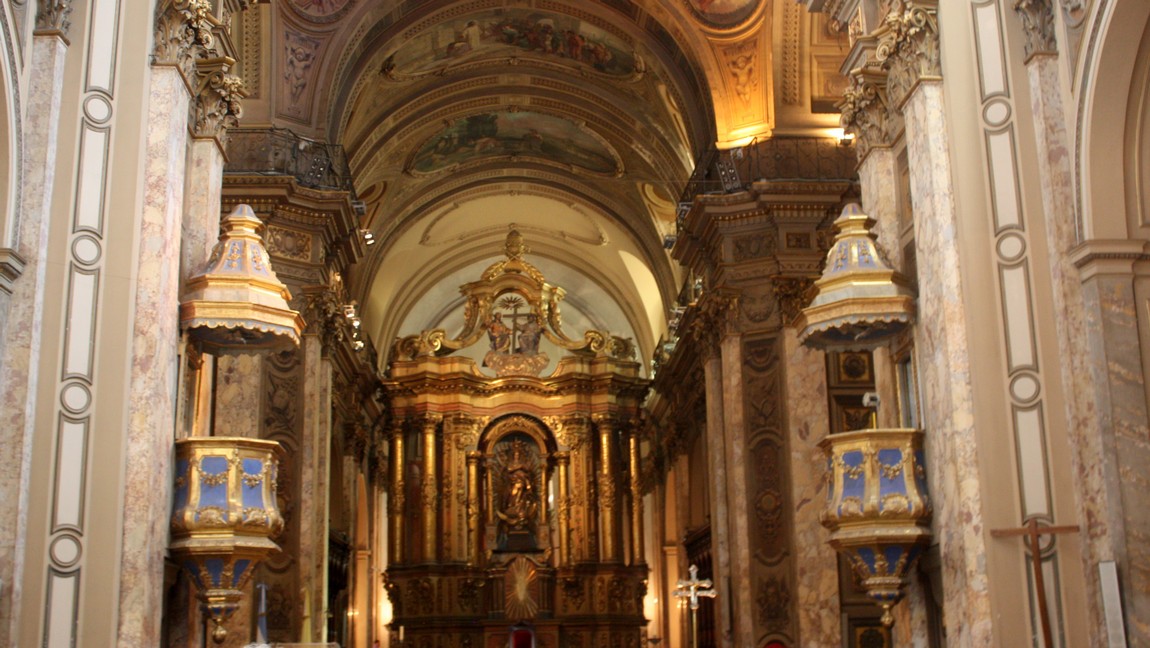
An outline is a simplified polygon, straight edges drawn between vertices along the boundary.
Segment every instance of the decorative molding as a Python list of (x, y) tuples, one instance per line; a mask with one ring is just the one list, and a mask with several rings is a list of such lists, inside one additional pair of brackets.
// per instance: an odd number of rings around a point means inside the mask
[(242, 99), (246, 96), (243, 80), (229, 73), (236, 61), (228, 56), (197, 59), (194, 64), (197, 80), (196, 94), (193, 101), (193, 111), (194, 115), (193, 132), (196, 137), (217, 139), (224, 142), (228, 128), (236, 126), (242, 113)]
[(888, 94), (894, 107), (899, 108), (921, 80), (941, 79), (941, 67), (936, 0), (895, 0), (879, 31), (876, 58), (888, 72)]
[(15, 281), (21, 276), (25, 267), (25, 260), (13, 250), (8, 248), (0, 248), (0, 292), (11, 295)]
[(892, 109), (889, 101), (886, 73), (868, 69), (861, 69), (852, 71), (847, 89), (839, 106), (841, 111), (840, 122), (844, 130), (855, 135), (855, 144), (858, 158), (861, 162), (874, 147), (890, 147), (903, 129), (902, 111)]
[(1054, 14), (1051, 0), (1015, 0), (1013, 7), (1021, 20), (1026, 37), (1026, 42), (1024, 46), (1024, 54), (1027, 61), (1036, 54), (1052, 54), (1057, 52), (1057, 46), (1054, 25)]
[(212, 13), (212, 7), (209, 0), (175, 0), (159, 11), (157, 15), (155, 31), (155, 44), (153, 52), (153, 65), (174, 66), (181, 71), (186, 79), (192, 79), (195, 66), (195, 60), (211, 49), (214, 43), (213, 30), (218, 24)]
[(36, 33), (58, 34), (66, 39), (71, 24), (70, 15), (73, 9), (72, 0), (41, 0), (36, 16)]

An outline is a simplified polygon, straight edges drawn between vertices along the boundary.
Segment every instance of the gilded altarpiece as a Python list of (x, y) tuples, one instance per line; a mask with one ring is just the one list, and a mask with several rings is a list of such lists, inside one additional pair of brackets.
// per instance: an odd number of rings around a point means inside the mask
[[(565, 336), (558, 311), (563, 290), (546, 283), (538, 270), (523, 258), (524, 248), (517, 232), (510, 232), (505, 251), (508, 258), (493, 265), (477, 281), (460, 288), (468, 300), (462, 334), (449, 339), (443, 330), (426, 331), (397, 341), (384, 388), (392, 415), (389, 436), (391, 478), (388, 487), (390, 554), (384, 585), (393, 607), (392, 635), (417, 648), (506, 648), (513, 640), (532, 639), (538, 648), (639, 648), (647, 568), (643, 554), (637, 442), (641, 402), (647, 391), (630, 342), (591, 330), (578, 340)], [(542, 377), (541, 338), (562, 353), (552, 374)], [(481, 344), (481, 361), (451, 352)], [(500, 307), (510, 297), (524, 310), (511, 314)]]

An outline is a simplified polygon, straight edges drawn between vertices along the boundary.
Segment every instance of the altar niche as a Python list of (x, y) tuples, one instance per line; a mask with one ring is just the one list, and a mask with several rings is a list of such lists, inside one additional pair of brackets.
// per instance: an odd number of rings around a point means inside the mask
[(545, 562), (551, 554), (550, 493), (549, 485), (556, 445), (551, 433), (540, 423), (529, 417), (516, 415), (498, 420), (490, 426), (478, 445), (484, 458), (485, 472), (484, 479), (485, 487), (484, 507), (485, 531), (484, 540), (489, 562), (506, 563), (516, 554), (527, 554)]

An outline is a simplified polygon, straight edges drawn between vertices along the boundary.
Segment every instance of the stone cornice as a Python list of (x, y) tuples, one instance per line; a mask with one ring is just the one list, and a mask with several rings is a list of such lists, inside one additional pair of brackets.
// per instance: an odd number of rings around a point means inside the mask
[(1024, 49), (1025, 60), (1029, 61), (1032, 56), (1039, 54), (1052, 54), (1057, 52), (1057, 46), (1054, 25), (1054, 14), (1051, 0), (1015, 0), (1013, 4), (1014, 11), (1020, 16), (1026, 38)]
[(1101, 275), (1110, 275), (1133, 276), (1135, 263), (1150, 261), (1150, 242), (1138, 240), (1116, 239), (1091, 239), (1082, 243), (1070, 251), (1070, 258), (1081, 274), (1080, 278), (1084, 282)]
[(888, 93), (893, 107), (900, 109), (920, 81), (941, 79), (941, 65), (937, 16), (937, 0), (894, 0), (881, 28), (876, 33), (877, 39), (876, 58), (888, 72)]

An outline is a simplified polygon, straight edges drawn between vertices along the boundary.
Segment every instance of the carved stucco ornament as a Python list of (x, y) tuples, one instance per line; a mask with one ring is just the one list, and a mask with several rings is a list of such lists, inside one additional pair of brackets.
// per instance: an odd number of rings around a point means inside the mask
[(851, 71), (849, 83), (842, 100), (838, 106), (841, 112), (840, 123), (844, 130), (855, 135), (855, 144), (859, 160), (864, 159), (871, 149), (878, 147), (890, 147), (903, 127), (902, 112), (891, 108), (886, 85), (887, 75), (880, 70), (861, 68)]
[(186, 79), (192, 79), (195, 68), (195, 60), (214, 46), (214, 36), (213, 31), (219, 24), (213, 14), (210, 0), (174, 0), (157, 12), (153, 57), (156, 65), (171, 65), (177, 67), (184, 75)]
[(246, 95), (243, 80), (237, 76), (229, 73), (236, 61), (228, 56), (198, 59), (195, 63), (198, 85), (193, 105), (194, 115), (194, 132), (197, 137), (224, 139), (228, 128), (236, 126), (242, 114), (242, 100)]
[(587, 354), (602, 355), (621, 360), (634, 359), (635, 342), (602, 331), (587, 330), (582, 339), (571, 338), (563, 331), (560, 304), (566, 294), (564, 290), (545, 281), (543, 274), (523, 257), (528, 250), (519, 231), (512, 227), (503, 246), (507, 258), (490, 265), (477, 281), (463, 285), (459, 290), (466, 298), (463, 329), (457, 338), (449, 338), (444, 329), (433, 329), (399, 339), (392, 350), (396, 360), (408, 361), (425, 356), (440, 356), (478, 344), (485, 335), (492, 346), (483, 363), (495, 370), (498, 376), (519, 375), (538, 375), (547, 364), (546, 354), (539, 352), (539, 340), (545, 339), (561, 349)]
[(1024, 53), (1026, 60), (1036, 54), (1057, 52), (1057, 46), (1054, 25), (1054, 13), (1051, 0), (1015, 0), (1013, 4), (1014, 11), (1020, 16), (1026, 38)]
[(866, 350), (881, 346), (912, 323), (914, 316), (914, 297), (905, 279), (888, 265), (875, 244), (875, 236), (870, 230), (875, 221), (861, 211), (859, 204), (851, 203), (844, 208), (840, 217), (835, 223), (838, 233), (827, 258), (826, 267), (820, 279), (815, 282), (817, 293), (810, 305), (803, 310), (796, 324), (801, 342), (822, 350)]
[(73, 9), (72, 0), (41, 0), (36, 16), (36, 31), (40, 33), (57, 33), (66, 38), (70, 27), (70, 15)]
[(890, 10), (877, 33), (876, 58), (888, 72), (888, 93), (892, 106), (900, 108), (919, 81), (941, 78), (941, 65), (937, 16), (937, 2), (933, 0), (898, 0), (891, 3)]

